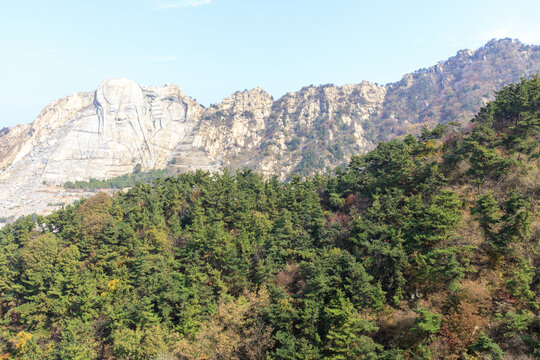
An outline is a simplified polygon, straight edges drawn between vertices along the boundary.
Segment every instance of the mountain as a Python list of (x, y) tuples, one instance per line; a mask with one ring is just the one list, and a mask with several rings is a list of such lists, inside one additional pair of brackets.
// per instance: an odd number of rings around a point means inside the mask
[(186, 172), (108, 195), (104, 192), (46, 215), (25, 216), (0, 229), (0, 352), (2, 359), (166, 359), (170, 360), (335, 359), (407, 360), (488, 359), (539, 359), (540, 350), (540, 76), (506, 86), (462, 129), (452, 123), (378, 144), (375, 149), (361, 156), (353, 156), (349, 163), (332, 174), (296, 177), (282, 183), (274, 177), (266, 178), (248, 169), (232, 173)]
[(422, 69), (404, 76), (401, 81), (387, 86), (388, 90), (383, 105), (384, 111), (378, 119), (379, 127), (375, 135), (380, 141), (422, 126), (453, 121), (466, 122), (476, 114), (480, 107), (493, 99), (496, 91), (504, 85), (517, 82), (522, 77), (526, 77), (539, 72), (540, 54), (540, 46), (530, 46), (508, 39), (490, 41), (484, 46), (475, 51), (469, 50), (459, 51), (456, 56), (427, 69)]
[(94, 93), (78, 93), (56, 101), (45, 108), (32, 124), (18, 126), (0, 131), (0, 186), (5, 189), (0, 196), (0, 205), (6, 217), (50, 209), (52, 204), (71, 201), (82, 194), (60, 188), (67, 181), (106, 179), (133, 172), (136, 168), (144, 171), (167, 168), (172, 173), (196, 169), (216, 171), (226, 167), (233, 169), (249, 167), (265, 175), (276, 175), (282, 180), (294, 173), (305, 175), (332, 169), (347, 162), (353, 154), (361, 154), (373, 149), (378, 142), (409, 133), (418, 134), (424, 125), (432, 128), (435, 124), (467, 120), (504, 85), (540, 72), (540, 46), (522, 44), (516, 40), (504, 39), (491, 41), (477, 51), (463, 50), (453, 57), (432, 67), (406, 75), (398, 82), (383, 86), (365, 81), (359, 84), (309, 86), (287, 94), (276, 100), (260, 88), (236, 92), (221, 102), (205, 108), (188, 96), (177, 86), (148, 87), (123, 79), (105, 79)]

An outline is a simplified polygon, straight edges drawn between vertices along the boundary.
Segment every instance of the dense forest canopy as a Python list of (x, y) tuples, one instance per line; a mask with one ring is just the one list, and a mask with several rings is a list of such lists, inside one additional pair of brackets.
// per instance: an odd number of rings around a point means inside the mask
[(165, 177), (167, 174), (167, 170), (154, 170), (147, 172), (141, 172), (141, 164), (136, 164), (133, 174), (127, 174), (105, 180), (91, 179), (88, 181), (69, 181), (64, 184), (64, 187), (70, 189), (83, 189), (87, 190), (106, 189), (122, 189), (130, 187), (142, 182), (149, 183), (158, 178)]
[(502, 359), (504, 355), (540, 358), (539, 281), (540, 251), (539, 182), (540, 79), (535, 77), (502, 89), (495, 100), (483, 108), (466, 130), (453, 123), (423, 131), (420, 137), (409, 136), (383, 143), (367, 155), (353, 158), (347, 167), (337, 169), (333, 175), (304, 178), (294, 176), (285, 184), (274, 178), (265, 179), (249, 170), (211, 174), (199, 171), (139, 184), (113, 196), (102, 193), (45, 216), (26, 216), (0, 230), (0, 358), (30, 359)]

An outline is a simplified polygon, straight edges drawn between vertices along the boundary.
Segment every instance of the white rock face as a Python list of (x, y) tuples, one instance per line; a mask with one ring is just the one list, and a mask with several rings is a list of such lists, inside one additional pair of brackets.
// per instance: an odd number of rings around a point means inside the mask
[(43, 110), (32, 124), (19, 125), (10, 129), (9, 133), (0, 139), (0, 169), (5, 168), (9, 165), (17, 162), (21, 160), (32, 151), (33, 147), (41, 143), (46, 142), (51, 133), (60, 127), (64, 125), (67, 120), (74, 118), (79, 111), (91, 105), (94, 99), (93, 93), (80, 92), (55, 101), (43, 109)]
[(0, 139), (0, 165), (3, 169), (0, 174), (0, 208), (4, 210), (4, 216), (18, 215), (22, 213), (45, 210), (50, 203), (57, 204), (59, 195), (54, 185), (62, 185), (68, 181), (110, 178), (132, 172), (136, 164), (141, 164), (143, 171), (165, 168), (167, 157), (199, 121), (203, 108), (193, 100), (183, 94), (180, 88), (172, 85), (161, 87), (144, 87), (125, 79), (110, 79), (101, 83), (95, 93), (79, 93), (57, 101), (45, 108), (33, 124), (15, 127)]
[(164, 161), (179, 141), (183, 139), (198, 119), (188, 119), (187, 113), (190, 107), (200, 108), (198, 104), (186, 102), (179, 88), (170, 86), (163, 88), (142, 88), (132, 81), (123, 79), (110, 79), (101, 83), (96, 92), (94, 106), (69, 122), (66, 135), (52, 138), (60, 140), (57, 144), (52, 144), (44, 172), (44, 180), (49, 184), (60, 185), (69, 180), (86, 180), (90, 178), (105, 179), (131, 172), (136, 164), (141, 164), (143, 170), (148, 170), (165, 167)]

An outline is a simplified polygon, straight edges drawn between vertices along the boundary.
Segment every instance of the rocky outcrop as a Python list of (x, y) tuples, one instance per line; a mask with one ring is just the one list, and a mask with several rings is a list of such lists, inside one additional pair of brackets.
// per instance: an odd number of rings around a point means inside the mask
[(43, 109), (41, 113), (32, 124), (20, 125), (13, 127), (2, 137), (0, 137), (0, 168), (5, 168), (9, 165), (22, 159), (31, 152), (34, 147), (41, 143), (48, 141), (49, 137), (55, 130), (64, 125), (67, 120), (76, 117), (77, 113), (86, 107), (91, 106), (94, 98), (92, 93), (80, 92), (55, 101)]
[[(364, 125), (370, 118), (380, 112), (386, 91), (385, 87), (366, 82), (360, 84), (340, 86), (328, 85), (316, 87), (312, 86), (304, 88), (297, 92), (292, 92), (275, 101), (269, 94), (259, 88), (234, 93), (219, 104), (213, 105), (207, 109), (195, 136), (193, 143), (197, 148), (205, 151), (207, 158), (222, 166), (234, 169), (245, 167), (253, 168), (266, 175), (276, 174), (283, 179), (298, 168), (301, 163), (304, 173), (335, 166), (347, 160), (352, 153), (362, 153), (372, 148), (374, 144), (364, 136)], [(306, 163), (306, 156), (310, 157), (314, 152), (318, 158), (314, 163)], [(181, 163), (181, 159), (177, 159), (176, 164)]]
[(94, 93), (78, 93), (56, 101), (46, 107), (33, 123), (0, 130), (0, 208), (6, 216), (45, 211), (61, 200), (68, 202), (82, 195), (61, 189), (61, 185), (67, 181), (109, 178), (132, 172), (139, 163), (143, 170), (169, 168), (171, 173), (198, 169), (217, 171), (225, 167), (234, 169), (248, 167), (267, 175), (276, 174), (283, 180), (292, 173), (307, 174), (329, 170), (347, 162), (352, 155), (364, 153), (376, 146), (377, 141), (384, 140), (442, 122), (467, 120), (504, 85), (540, 71), (540, 48), (505, 39), (491, 42), (476, 51), (464, 50), (446, 61), (404, 76), (399, 82), (383, 86), (365, 81), (359, 84), (309, 86), (287, 94), (276, 100), (260, 88), (236, 92), (218, 104), (205, 108), (183, 93), (178, 86), (148, 87), (123, 79), (110, 79), (101, 83)]
[(170, 85), (161, 88), (140, 86), (132, 81), (123, 79), (109, 79), (100, 84), (95, 94), (80, 93), (55, 102), (46, 108), (31, 126), (17, 127), (2, 138), (2, 165), (8, 168), (0, 176), (4, 178), (12, 178), (21, 175), (22, 169), (36, 168), (36, 164), (41, 163), (36, 173), (41, 181), (54, 185), (61, 185), (69, 180), (105, 179), (131, 172), (136, 164), (141, 164), (143, 170), (147, 170), (164, 167), (165, 160), (183, 137), (190, 132), (199, 119), (203, 108), (190, 98), (184, 95), (178, 87)]
[(267, 121), (272, 112), (273, 98), (266, 92), (258, 87), (248, 91), (237, 92), (225, 99), (219, 104), (211, 106), (206, 112), (204, 120), (201, 124), (201, 128), (197, 138), (197, 143), (208, 150), (211, 157), (221, 156), (225, 151), (230, 157), (255, 148), (264, 140)]
[(493, 99), (496, 91), (506, 84), (518, 82), (520, 78), (540, 73), (540, 46), (523, 44), (515, 39), (490, 40), (486, 45), (476, 50), (462, 50), (448, 60), (404, 76), (400, 81), (387, 85), (388, 90), (383, 105), (384, 110), (379, 117), (372, 119), (373, 123), (371, 135), (379, 141), (387, 140), (395, 136), (411, 132), (418, 132), (424, 125), (433, 126), (438, 123), (446, 123), (452, 121), (466, 122), (474, 116), (480, 108)]
[(3, 169), (0, 173), (0, 187), (5, 190), (0, 195), (0, 208), (5, 209), (4, 215), (9, 216), (20, 212), (44, 210), (51, 203), (56, 204), (58, 195), (54, 186), (61, 186), (67, 181), (97, 179), (105, 179), (132, 172), (137, 163), (144, 170), (164, 168), (168, 157), (182, 139), (186, 137), (198, 122), (204, 109), (192, 99), (184, 95), (178, 86), (150, 87), (140, 86), (132, 81), (123, 79), (110, 79), (101, 83), (95, 93), (79, 93), (57, 101), (47, 107), (32, 124), (15, 127), (0, 139), (0, 153)]

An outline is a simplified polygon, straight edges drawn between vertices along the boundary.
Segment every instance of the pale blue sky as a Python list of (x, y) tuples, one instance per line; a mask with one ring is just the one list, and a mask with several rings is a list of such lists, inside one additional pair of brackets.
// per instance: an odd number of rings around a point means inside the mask
[(540, 0), (470, 0), (464, 1), (346, 0), (65, 0), (1, 0), (0, 5), (0, 127), (33, 121), (43, 107), (55, 99), (77, 91), (93, 91), (104, 78), (125, 77), (147, 85), (177, 84), (188, 94), (206, 106), (217, 102), (235, 91), (260, 86), (276, 97), (310, 84), (346, 84), (367, 80), (383, 84), (399, 80), (404, 74), (433, 64), (454, 55), (459, 49), (479, 47), (492, 38), (515, 37), (526, 43), (540, 44)]

